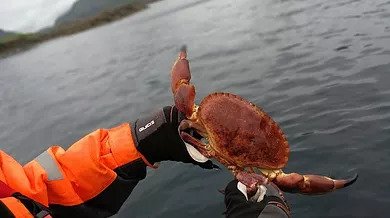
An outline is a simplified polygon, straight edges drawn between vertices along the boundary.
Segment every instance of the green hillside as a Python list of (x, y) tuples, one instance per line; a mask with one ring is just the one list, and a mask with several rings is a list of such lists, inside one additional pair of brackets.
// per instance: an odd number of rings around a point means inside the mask
[(3, 42), (7, 41), (11, 39), (17, 35), (19, 34), (14, 32), (5, 31), (1, 29), (0, 30), (0, 43)]
[(78, 0), (67, 13), (58, 18), (54, 27), (44, 29), (39, 32), (26, 34), (12, 33), (0, 30), (0, 54), (7, 54), (10, 52), (19, 51), (30, 47), (38, 43), (58, 37), (69, 35), (89, 29), (98, 26), (117, 20), (147, 8), (149, 3), (156, 1), (157, 0)]

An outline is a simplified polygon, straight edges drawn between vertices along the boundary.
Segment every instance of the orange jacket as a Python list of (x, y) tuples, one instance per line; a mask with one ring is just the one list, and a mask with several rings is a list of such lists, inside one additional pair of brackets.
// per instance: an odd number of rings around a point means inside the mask
[[(50, 208), (54, 217), (96, 217), (109, 216), (116, 213), (127, 198), (139, 180), (145, 178), (147, 162), (135, 147), (129, 123), (108, 130), (102, 129), (94, 131), (75, 143), (66, 151), (58, 146), (52, 146), (26, 165), (22, 166), (4, 152), (0, 151), (0, 180), (13, 189), (25, 196)], [(0, 198), (0, 215), (7, 212), (17, 217), (33, 217), (29, 208), (19, 199), (12, 197)]]

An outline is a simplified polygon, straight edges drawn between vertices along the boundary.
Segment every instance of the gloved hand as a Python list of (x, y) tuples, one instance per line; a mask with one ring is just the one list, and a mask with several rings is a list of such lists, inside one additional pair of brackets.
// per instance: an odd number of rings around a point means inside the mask
[(248, 196), (247, 190), (245, 185), (241, 183), (236, 180), (234, 180), (229, 183), (225, 189), (225, 204), (227, 209), (226, 212), (226, 217), (232, 218), (237, 217), (241, 218), (243, 217), (247, 218), (252, 217), (252, 218), (271, 217), (280, 217), (286, 218), (290, 217), (290, 211), (286, 201), (285, 200), (283, 194), (280, 190), (275, 184), (271, 183), (264, 185), (259, 186), (257, 191), (253, 196)]
[(167, 106), (154, 114), (137, 120), (133, 126), (133, 131), (137, 145), (137, 150), (152, 164), (159, 162), (168, 160), (194, 164), (206, 169), (218, 168), (218, 166), (214, 165), (211, 161), (205, 158), (197, 161), (190, 156), (187, 147), (188, 147), (181, 138), (178, 131), (178, 127), (181, 121), (185, 118), (183, 114), (178, 111), (176, 107), (172, 106)]

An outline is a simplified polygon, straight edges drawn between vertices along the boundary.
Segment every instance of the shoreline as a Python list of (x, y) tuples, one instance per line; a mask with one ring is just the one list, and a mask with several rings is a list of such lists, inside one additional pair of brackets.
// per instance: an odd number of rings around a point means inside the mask
[(143, 3), (137, 2), (131, 3), (109, 10), (104, 11), (95, 16), (81, 20), (76, 21), (59, 25), (43, 32), (30, 33), (24, 34), (18, 34), (0, 42), (0, 58), (26, 50), (37, 44), (57, 38), (70, 35), (77, 33), (119, 20), (123, 18), (148, 8), (149, 3), (151, 3), (154, 1), (148, 1), (148, 3)]

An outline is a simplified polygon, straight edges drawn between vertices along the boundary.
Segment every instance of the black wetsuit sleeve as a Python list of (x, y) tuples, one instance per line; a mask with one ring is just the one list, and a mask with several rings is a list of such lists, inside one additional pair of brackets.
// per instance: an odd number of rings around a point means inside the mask
[(282, 209), (276, 205), (272, 204), (269, 204), (264, 207), (264, 208), (260, 213), (258, 217), (259, 218), (287, 218), (289, 217), (287, 213)]
[(70, 217), (75, 218), (98, 218), (111, 216), (117, 213), (122, 205), (129, 196), (139, 181), (146, 177), (146, 164), (140, 159), (139, 159), (117, 168), (114, 170), (117, 174), (116, 178), (108, 187), (95, 197), (81, 204), (72, 206), (67, 206), (51, 204), (49, 206), (54, 218)]

